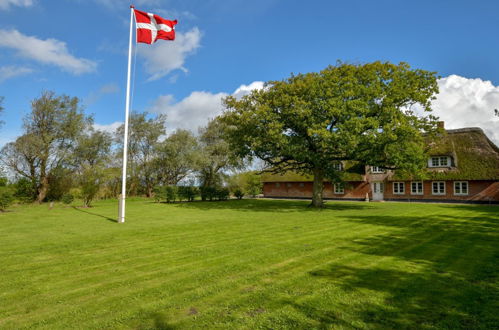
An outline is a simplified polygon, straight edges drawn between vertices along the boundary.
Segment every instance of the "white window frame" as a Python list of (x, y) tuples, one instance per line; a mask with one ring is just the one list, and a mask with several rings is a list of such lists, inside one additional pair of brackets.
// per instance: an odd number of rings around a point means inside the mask
[[(424, 186), (423, 181), (412, 181), (411, 184), (411, 195), (423, 195), (424, 193)], [(421, 184), (421, 190), (420, 192), (417, 188), (419, 188), (417, 184)], [(414, 183), (415, 185), (416, 183), (416, 192), (414, 192), (413, 187)]]
[[(469, 195), (469, 182), (467, 181), (456, 181), (453, 183), (454, 191), (454, 195), (459, 196), (465, 196)], [(463, 184), (467, 185), (466, 186), (466, 192), (463, 192)], [(459, 193), (457, 192), (456, 191), (456, 186), (459, 186)]]
[[(429, 160), (428, 161), (428, 167), (434, 168), (441, 167), (450, 167), (451, 165), (451, 158), (448, 156), (431, 156)], [(445, 164), (443, 164), (444, 162), (445, 160)]]
[(376, 166), (371, 166), (371, 173), (376, 174), (380, 174), (385, 173), (384, 169), (380, 168), (382, 167)]
[[(405, 182), (393, 182), (392, 184), (392, 188), (393, 194), (398, 195), (404, 195), (405, 193)], [(396, 188), (397, 186), (397, 190)]]
[(333, 168), (337, 171), (342, 171), (343, 169), (343, 164), (340, 162), (338, 163), (333, 164)]
[[(446, 195), (446, 182), (444, 181), (432, 181), (432, 188), (431, 186), (432, 195)], [(438, 184), (438, 192), (435, 192), (434, 188), (434, 184)], [(440, 184), (443, 183), (443, 192), (440, 191)]]
[(346, 193), (344, 191), (344, 184), (334, 184), (333, 186), (333, 190), (334, 194), (342, 194)]

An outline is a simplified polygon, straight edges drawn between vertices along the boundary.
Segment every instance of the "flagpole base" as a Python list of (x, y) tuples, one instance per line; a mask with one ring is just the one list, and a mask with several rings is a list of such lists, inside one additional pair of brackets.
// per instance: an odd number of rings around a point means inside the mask
[(119, 195), (119, 210), (118, 219), (118, 223), (124, 223), (125, 221), (125, 200), (124, 195)]

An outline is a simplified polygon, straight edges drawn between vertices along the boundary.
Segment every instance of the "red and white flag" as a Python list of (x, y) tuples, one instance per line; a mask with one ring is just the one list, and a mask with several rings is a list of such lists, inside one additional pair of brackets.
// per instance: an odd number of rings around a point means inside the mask
[(175, 25), (177, 24), (177, 20), (167, 20), (157, 15), (150, 13), (143, 12), (138, 10), (134, 9), (137, 31), (136, 35), (137, 39), (137, 43), (144, 43), (151, 44), (155, 42), (159, 39), (168, 40), (175, 40)]

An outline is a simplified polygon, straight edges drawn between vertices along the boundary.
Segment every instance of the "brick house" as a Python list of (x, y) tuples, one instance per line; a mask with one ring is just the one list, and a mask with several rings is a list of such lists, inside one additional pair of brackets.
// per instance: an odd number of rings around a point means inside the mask
[[(446, 130), (446, 134), (429, 145), (429, 155), (427, 168), (424, 177), (420, 179), (404, 176), (396, 172), (373, 166), (365, 166), (351, 162), (344, 162), (338, 165), (339, 169), (344, 172), (343, 176), (344, 184), (324, 183), (324, 198), (342, 200), (363, 200), (367, 199), (378, 201), (431, 201), (454, 202), (499, 203), (499, 148), (490, 140), (480, 128), (465, 128), (461, 129)], [(301, 175), (290, 172), (282, 175), (264, 174), (262, 178), (264, 197), (297, 198), (311, 198), (313, 180), (312, 176)]]

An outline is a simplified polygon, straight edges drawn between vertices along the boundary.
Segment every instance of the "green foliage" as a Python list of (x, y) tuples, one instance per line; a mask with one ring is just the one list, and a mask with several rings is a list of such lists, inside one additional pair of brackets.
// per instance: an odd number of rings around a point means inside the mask
[(189, 131), (185, 130), (177, 130), (161, 143), (158, 143), (155, 147), (156, 158), (154, 160), (154, 166), (159, 183), (160, 182), (165, 185), (176, 185), (196, 169), (197, 169), (200, 159), (199, 149), (197, 141), (193, 134)]
[(165, 198), (167, 203), (172, 203), (176, 201), (178, 197), (178, 187), (176, 186), (166, 186), (165, 189)]
[(216, 198), (216, 194), (217, 190), (215, 187), (207, 186), (202, 186), (198, 189), (200, 189), (200, 195), (202, 200), (204, 201), (208, 200), (211, 201)]
[(227, 188), (224, 187), (220, 188), (216, 188), (215, 191), (215, 197), (220, 201), (228, 200), (228, 199), (230, 196), (230, 190)]
[(0, 187), (3, 187), (7, 186), (8, 182), (8, 178), (6, 177), (0, 177)]
[(67, 193), (62, 196), (61, 201), (65, 204), (70, 204), (74, 201), (74, 197), (71, 193)]
[(4, 211), (12, 204), (14, 200), (14, 197), (10, 190), (5, 189), (1, 189), (3, 190), (0, 190), (0, 211)]
[(195, 197), (199, 195), (199, 190), (197, 187), (191, 186), (179, 186), (178, 189), (178, 196), (180, 201), (185, 200), (190, 201), (194, 201)]
[(14, 184), (14, 195), (18, 200), (22, 202), (27, 203), (34, 201), (36, 197), (36, 186), (33, 182), (26, 178), (21, 178), (15, 183)]
[(294, 75), (282, 81), (273, 81), (266, 83), (265, 87), (239, 99), (229, 96), (223, 101), (227, 109), (220, 120), (226, 125), (226, 139), (240, 157), (258, 157), (270, 165), (273, 171), (283, 173), (291, 170), (300, 173), (314, 175), (314, 206), (322, 206), (322, 183), (324, 177), (334, 181), (341, 181), (341, 174), (333, 165), (339, 161), (356, 161), (366, 164), (389, 168), (398, 168), (414, 172), (423, 170), (425, 163), (423, 133), (434, 132), (436, 125), (436, 118), (430, 115), (421, 118), (409, 109), (412, 105), (419, 104), (428, 114), (431, 110), (431, 101), (438, 90), (435, 73), (417, 69), (412, 71), (407, 63), (397, 64), (375, 62), (362, 65), (339, 63), (335, 66), (330, 66), (320, 72)]
[(228, 181), (229, 187), (231, 191), (235, 192), (236, 190), (240, 190), (244, 195), (248, 195), (254, 197), (262, 192), (263, 185), (261, 179), (261, 175), (258, 174), (252, 171), (248, 172), (244, 172), (235, 174), (230, 177)]
[(240, 200), (244, 197), (245, 194), (244, 193), (241, 189), (237, 188), (234, 192), (235, 193), (233, 193), (236, 198)]

